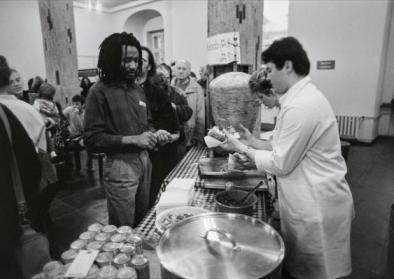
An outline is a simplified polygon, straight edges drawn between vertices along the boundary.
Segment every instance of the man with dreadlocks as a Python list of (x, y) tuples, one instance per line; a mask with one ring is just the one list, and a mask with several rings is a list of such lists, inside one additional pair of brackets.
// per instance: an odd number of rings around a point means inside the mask
[(100, 46), (98, 64), (100, 80), (92, 86), (87, 96), (84, 127), (84, 140), (88, 149), (95, 151), (105, 152), (107, 156), (104, 174), (104, 186), (107, 199), (107, 205), (109, 217), (109, 223), (118, 226), (125, 225), (136, 226), (142, 219), (149, 208), (149, 198), (151, 166), (147, 150), (153, 149), (157, 142), (156, 135), (149, 131), (148, 122), (148, 114), (145, 95), (143, 91), (136, 83), (136, 79), (141, 68), (141, 49), (139, 41), (131, 34), (124, 33), (115, 33), (106, 38)]

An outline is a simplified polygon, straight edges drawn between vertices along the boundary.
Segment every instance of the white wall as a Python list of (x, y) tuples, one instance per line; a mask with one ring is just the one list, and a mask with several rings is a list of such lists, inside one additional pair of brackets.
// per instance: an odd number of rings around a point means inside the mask
[(34, 0), (22, 1), (0, 1), (0, 32), (1, 36), (0, 45), (0, 54), (6, 57), (11, 67), (17, 69), (20, 73), (25, 82), (25, 88), (28, 79), (37, 75), (46, 77), (44, 52), (39, 11), (38, 6), (38, 2)]
[(389, 103), (394, 97), (394, 19), (393, 15), (394, 5), (392, 1), (391, 3), (391, 9), (387, 11), (392, 13), (391, 14), (391, 21), (389, 25), (389, 38), (387, 54), (386, 59), (387, 57), (384, 77), (382, 97), (382, 103)]
[(114, 32), (112, 25), (111, 14), (102, 12), (92, 11), (82, 8), (74, 7), (74, 15), (75, 23), (76, 37), (78, 60), (78, 69), (97, 68), (97, 61), (99, 50), (99, 46), (105, 38)]
[[(123, 30), (126, 22), (129, 17), (134, 14), (141, 11), (150, 9), (158, 12), (163, 18), (165, 49), (165, 62), (169, 63), (177, 59), (186, 59), (191, 62), (193, 71), (198, 72), (199, 68), (207, 63), (207, 52), (206, 48), (207, 32), (207, 0), (191, 0), (179, 1), (165, 0), (150, 2), (116, 12), (112, 14), (113, 29), (118, 30)], [(144, 38), (143, 34), (139, 34), (140, 37)]]
[(173, 60), (185, 59), (191, 62), (192, 69), (197, 75), (200, 67), (207, 64), (207, 30), (208, 26), (207, 13), (207, 0), (200, 0), (198, 1), (171, 1), (170, 11), (169, 11), (172, 29), (173, 46), (172, 53), (172, 57), (170, 62)]
[(142, 43), (146, 46), (149, 46), (149, 42), (148, 41), (149, 39), (147, 35), (150, 32), (161, 30), (163, 30), (164, 29), (163, 18), (162, 16), (157, 16), (147, 21), (143, 29), (143, 39), (142, 39), (144, 43)]
[[(385, 51), (387, 12), (389, 5), (389, 0), (377, 1), (360, 1), (344, 0), (342, 1), (290, 1), (289, 14), (289, 35), (298, 38), (306, 50), (311, 61), (311, 75), (314, 81), (325, 94), (330, 101), (336, 114), (345, 115), (366, 116), (365, 120), (361, 122), (360, 133), (361, 139), (369, 141), (377, 136), (377, 116), (380, 103), (380, 94), (383, 62), (385, 58)], [(335, 70), (316, 70), (316, 64), (318, 60), (335, 60)]]

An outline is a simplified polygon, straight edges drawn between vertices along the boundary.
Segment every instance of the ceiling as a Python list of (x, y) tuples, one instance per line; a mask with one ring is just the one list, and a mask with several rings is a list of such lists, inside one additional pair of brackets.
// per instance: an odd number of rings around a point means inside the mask
[[(126, 4), (126, 3), (138, 1), (139, 0), (90, 0), (92, 5), (95, 6), (97, 1), (99, 1), (104, 9), (111, 9), (120, 5)], [(89, 0), (75, 0), (73, 1), (84, 5), (88, 5)]]

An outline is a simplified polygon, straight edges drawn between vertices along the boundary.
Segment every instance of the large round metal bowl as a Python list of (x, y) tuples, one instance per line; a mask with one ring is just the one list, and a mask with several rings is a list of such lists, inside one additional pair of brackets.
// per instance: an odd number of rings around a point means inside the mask
[(216, 213), (203, 214), (191, 217), (180, 222), (165, 231), (156, 250), (162, 267), (162, 278), (213, 279), (235, 279), (280, 278), (281, 270), (281, 264), (283, 260), (285, 249), (283, 241), (278, 232), (269, 225), (255, 218), (241, 214), (227, 213)]

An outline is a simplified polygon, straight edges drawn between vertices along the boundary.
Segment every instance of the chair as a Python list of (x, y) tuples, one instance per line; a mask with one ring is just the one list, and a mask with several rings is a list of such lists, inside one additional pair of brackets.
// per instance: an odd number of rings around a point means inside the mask
[(92, 160), (94, 159), (98, 160), (99, 170), (99, 176), (100, 180), (103, 180), (103, 161), (105, 157), (105, 153), (99, 153), (89, 152), (88, 155)]
[(76, 137), (78, 138), (68, 139), (66, 140), (67, 152), (72, 152), (74, 156), (75, 166), (76, 171), (80, 171), (81, 169), (81, 156), (80, 152), (85, 148), (79, 144), (80, 137)]

